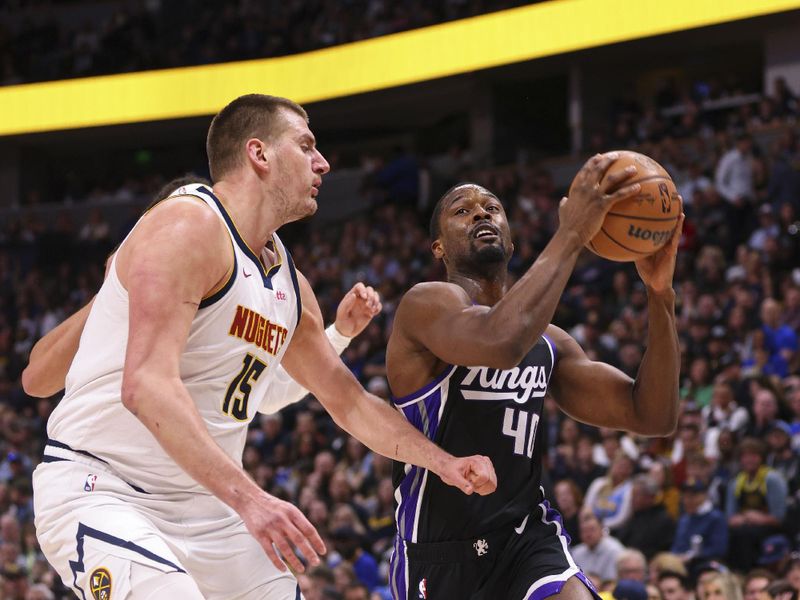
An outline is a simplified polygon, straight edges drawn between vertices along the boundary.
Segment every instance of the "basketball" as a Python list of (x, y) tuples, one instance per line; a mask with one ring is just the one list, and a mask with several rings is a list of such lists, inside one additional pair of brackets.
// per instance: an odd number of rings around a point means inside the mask
[(637, 166), (637, 174), (625, 181), (622, 185), (641, 183), (641, 191), (636, 197), (623, 200), (613, 205), (606, 217), (598, 234), (586, 245), (595, 254), (613, 261), (624, 262), (634, 261), (654, 253), (669, 241), (677, 224), (682, 208), (676, 187), (668, 172), (658, 163), (648, 156), (632, 151), (618, 151), (620, 156), (606, 174), (623, 169), (631, 164)]

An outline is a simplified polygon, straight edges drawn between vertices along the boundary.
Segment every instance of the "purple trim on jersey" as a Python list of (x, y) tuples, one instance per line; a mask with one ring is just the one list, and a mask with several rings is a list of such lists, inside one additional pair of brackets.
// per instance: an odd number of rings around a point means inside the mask
[[(568, 546), (570, 542), (570, 537), (564, 528), (562, 518), (559, 512), (550, 505), (548, 500), (544, 499), (540, 505), (544, 512), (542, 520), (545, 524), (552, 524), (557, 525), (557, 536), (566, 538)], [(562, 580), (552, 581), (547, 583), (536, 589), (525, 597), (525, 600), (542, 600), (556, 594), (560, 593), (562, 589), (569, 577)], [(584, 583), (587, 588), (596, 600), (601, 600), (593, 585), (577, 565), (574, 565), (574, 561), (568, 561), (578, 568), (577, 572), (570, 576), (574, 576)]]
[(526, 600), (542, 600), (550, 596), (560, 593), (563, 587), (566, 583), (566, 580), (562, 581), (552, 581), (534, 590), (531, 594), (527, 596)]
[(585, 574), (580, 570), (575, 576), (586, 585), (590, 592), (596, 600), (602, 600), (599, 594), (596, 590), (594, 586)]
[[(425, 470), (413, 466), (405, 476), (399, 486), (400, 498), (397, 510), (397, 525), (398, 533), (404, 540), (413, 540), (414, 526), (417, 516), (417, 509), (422, 491), (422, 485), (426, 474)], [(436, 390), (423, 400), (407, 405), (401, 409), (408, 421), (431, 440), (435, 439), (439, 423), (439, 413), (442, 403), (442, 395), (441, 390)], [(427, 426), (422, 410), (424, 406), (427, 417)]]
[(543, 334), (541, 335), (546, 341), (548, 343), (553, 354), (553, 363), (551, 369), (551, 374), (554, 369), (558, 358), (556, 345), (554, 343), (547, 335)]
[(406, 600), (407, 598), (405, 577), (407, 568), (403, 543), (398, 536), (395, 538), (394, 549), (390, 561), (390, 583), (391, 581), (390, 589), (393, 600)]
[(566, 538), (568, 546), (571, 543), (571, 538), (569, 534), (566, 530), (561, 515), (556, 509), (552, 508), (547, 499), (543, 499), (542, 505), (545, 510), (544, 519), (547, 524), (551, 524), (557, 522), (559, 527), (560, 535), (562, 535)]
[(404, 539), (410, 540), (413, 534), (414, 520), (418, 497), (419, 490), (424, 474), (418, 475), (420, 469), (416, 466), (413, 466), (404, 478), (399, 487), (401, 499), (398, 505), (397, 514), (397, 527), (399, 535)]
[(396, 405), (403, 404), (417, 397), (422, 396), (430, 391), (440, 384), (445, 379), (449, 376), (456, 367), (449, 364), (440, 375), (439, 375), (432, 381), (413, 393), (398, 398), (393, 395), (391, 397), (392, 402)]

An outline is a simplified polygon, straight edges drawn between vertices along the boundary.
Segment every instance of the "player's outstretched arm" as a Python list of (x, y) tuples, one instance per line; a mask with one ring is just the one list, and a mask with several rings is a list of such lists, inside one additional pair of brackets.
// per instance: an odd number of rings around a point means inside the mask
[(548, 333), (555, 343), (559, 357), (551, 382), (553, 396), (565, 412), (578, 420), (595, 425), (625, 430), (644, 435), (665, 436), (673, 432), (677, 422), (679, 399), (680, 350), (674, 313), (675, 293), (672, 287), (672, 278), (683, 221), (682, 215), (672, 241), (654, 255), (636, 263), (647, 289), (648, 301), (648, 332), (647, 347), (635, 381), (611, 365), (590, 361), (578, 343), (561, 329), (550, 325)]
[(459, 488), (465, 493), (489, 494), (497, 487), (496, 475), (489, 459), (483, 456), (456, 458), (439, 448), (417, 430), (397, 411), (379, 398), (366, 392), (336, 354), (324, 336), (321, 317), (314, 293), (305, 278), (298, 273), (303, 305), (303, 316), (282, 362), (290, 375), (313, 393), (340, 426), (375, 452), (396, 460), (417, 465), (430, 470), (448, 484)]
[(558, 230), (532, 266), (494, 307), (473, 306), (466, 292), (456, 285), (438, 282), (419, 284), (406, 294), (397, 312), (397, 320), (402, 326), (401, 335), (409, 344), (409, 351), (428, 350), (446, 364), (477, 365), (506, 369), (515, 367), (529, 351), (550, 322), (578, 255), (586, 242), (598, 232), (605, 216), (614, 203), (637, 194), (640, 189), (639, 184), (625, 185), (625, 181), (635, 174), (635, 167), (612, 171), (601, 186), (601, 182), (618, 157), (616, 152), (595, 156), (586, 163), (576, 177), (570, 197), (562, 200), (559, 210), (560, 225)]
[(146, 215), (119, 251), (116, 270), (129, 296), (129, 330), (122, 385), (122, 402), (147, 428), (176, 463), (194, 479), (238, 512), (250, 532), (260, 543), (277, 568), (286, 570), (273, 544), (292, 568), (301, 572), (305, 569), (292, 550), (293, 545), (313, 564), (318, 564), (318, 554), (325, 551), (323, 542), (313, 527), (296, 507), (264, 492), (212, 439), (180, 377), (180, 357), (201, 299), (228, 277), (234, 263), (229, 237), (218, 217), (206, 206), (190, 199), (176, 199), (157, 206)]
[(23, 390), (30, 396), (44, 398), (51, 396), (65, 387), (66, 376), (76, 353), (85, 323), (91, 310), (94, 298), (89, 303), (61, 323), (36, 342), (31, 351), (28, 364), (21, 375)]
[[(352, 338), (361, 333), (382, 308), (378, 293), (371, 287), (358, 281), (344, 297), (337, 308), (337, 315), (334, 324), (325, 329), (325, 333), (335, 351), (340, 355), (348, 346)], [(291, 404), (299, 401), (310, 392), (294, 380), (281, 365), (277, 367), (274, 380), (258, 411), (267, 414), (274, 413)]]

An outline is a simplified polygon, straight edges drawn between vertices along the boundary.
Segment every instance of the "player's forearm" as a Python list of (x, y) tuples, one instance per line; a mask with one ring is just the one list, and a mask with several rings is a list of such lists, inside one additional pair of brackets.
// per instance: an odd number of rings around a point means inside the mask
[(506, 339), (511, 353), (509, 360), (513, 367), (519, 362), (543, 333), (551, 321), (564, 289), (569, 279), (582, 246), (576, 233), (559, 229), (532, 266), (492, 309), (487, 315), (488, 321), (487, 331)]
[(28, 395), (36, 397), (49, 397), (64, 388), (66, 375), (71, 365), (78, 348), (82, 332), (94, 301), (93, 298), (88, 304), (65, 320), (39, 340), (34, 346), (31, 351), (28, 365), (22, 373), (22, 382), (23, 388)]
[[(276, 370), (275, 379), (268, 394), (260, 406), (259, 411), (266, 414), (276, 413), (287, 406), (299, 401), (309, 394), (309, 390), (293, 379), (280, 364)], [(338, 355), (342, 354), (349, 344), (352, 338), (343, 335), (337, 331), (335, 325), (330, 325), (325, 331), (327, 338)]]
[(414, 427), (396, 410), (379, 398), (363, 390), (358, 385), (358, 391), (346, 405), (342, 403), (339, 407), (325, 406), (338, 425), (355, 437), (374, 452), (395, 460), (420, 466), (439, 474), (442, 466), (451, 456), (433, 443)]
[(644, 435), (664, 436), (673, 433), (677, 423), (679, 400), (680, 348), (674, 314), (675, 294), (672, 288), (658, 293), (648, 290), (648, 338), (647, 347), (633, 387), (633, 399), (638, 433)]
[(122, 399), (125, 405), (148, 429), (173, 460), (196, 481), (238, 512), (252, 496), (262, 493), (260, 489), (246, 474), (219, 446), (211, 437), (186, 388), (179, 379), (144, 375), (138, 377), (134, 375), (123, 382)]

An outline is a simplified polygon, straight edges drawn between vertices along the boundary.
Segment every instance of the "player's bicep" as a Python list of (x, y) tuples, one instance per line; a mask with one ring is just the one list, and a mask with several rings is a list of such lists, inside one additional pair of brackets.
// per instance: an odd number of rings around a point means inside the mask
[[(174, 207), (159, 219), (152, 215), (142, 222), (119, 251), (116, 265), (118, 275), (128, 294), (129, 310), (129, 328), (125, 367), (126, 375), (145, 367), (148, 371), (177, 375), (179, 358), (187, 339), (192, 320), (205, 293), (214, 286), (226, 269), (226, 253), (220, 250), (220, 223), (212, 220), (198, 207)], [(211, 219), (218, 219), (212, 214)]]
[(587, 424), (618, 429), (629, 429), (635, 421), (633, 397), (633, 380), (617, 368), (601, 362), (590, 360), (578, 343), (564, 331), (551, 325), (546, 331), (557, 347), (558, 359), (550, 382), (550, 390), (559, 407), (572, 418)]

